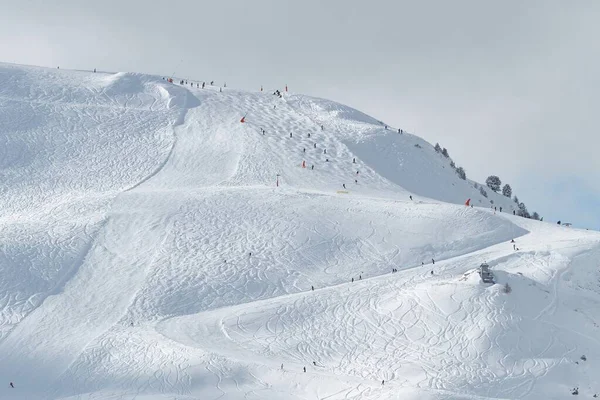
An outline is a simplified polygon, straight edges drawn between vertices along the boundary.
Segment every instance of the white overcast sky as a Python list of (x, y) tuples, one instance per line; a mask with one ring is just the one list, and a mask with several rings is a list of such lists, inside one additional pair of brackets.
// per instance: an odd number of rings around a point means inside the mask
[(0, 0), (0, 61), (67, 68), (146, 72), (228, 83), (230, 87), (254, 89), (289, 86), (292, 91), (329, 98), (357, 108), (395, 127), (400, 127), (447, 148), (457, 164), (464, 167), (469, 177), (483, 182), (489, 174), (499, 175), (532, 211), (537, 210), (549, 220), (559, 220), (600, 230), (600, 159), (597, 155), (600, 105), (600, 0), (506, 0), (438, 1), (408, 0), (257, 0), (174, 0), (162, 2), (135, 0)]

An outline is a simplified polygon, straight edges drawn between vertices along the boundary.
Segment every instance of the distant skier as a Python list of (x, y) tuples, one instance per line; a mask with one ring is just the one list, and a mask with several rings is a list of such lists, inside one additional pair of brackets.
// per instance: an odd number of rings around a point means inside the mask
[(219, 91), (220, 92), (222, 92), (222, 88), (220, 86)]
[(323, 132), (324, 128), (324, 125), (321, 125), (321, 129)]
[(345, 183), (344, 182), (343, 187), (345, 190), (346, 188)]
[(355, 184), (359, 183), (358, 182), (356, 178), (355, 180)]
[(318, 147), (317, 146), (315, 142), (314, 144), (314, 148)]
[(304, 149), (303, 147), (303, 153), (307, 152), (306, 151), (305, 147)]
[(409, 196), (409, 197), (411, 201), (413, 200), (412, 195)]
[(500, 206), (499, 211), (502, 212), (502, 207), (501, 208)]
[(354, 278), (352, 278), (351, 280), (352, 284), (354, 282)]
[(513, 211), (513, 215), (516, 215), (516, 211), (514, 209)]
[(294, 137), (293, 136), (291, 131), (290, 134), (290, 138)]
[(359, 275), (359, 280), (362, 280), (362, 275)]
[(250, 253), (249, 251), (249, 257), (253, 256), (252, 255), (251, 251)]
[(326, 149), (324, 149), (324, 154), (327, 154)]
[(214, 81), (211, 81), (210, 84), (212, 87), (214, 85)]
[(308, 132), (308, 138), (312, 137), (311, 136), (310, 132), (309, 134)]
[(556, 222), (558, 223), (556, 224), (561, 225), (561, 221), (560, 220)]
[(314, 170), (314, 165), (311, 165), (311, 170)]
[(96, 69), (95, 67), (93, 72), (96, 73)]
[(13, 388), (14, 388), (14, 386), (13, 382), (10, 382), (10, 387)]
[(398, 132), (398, 133), (402, 133), (402, 131), (399, 127)]
[(203, 82), (202, 85), (202, 89), (205, 89), (205, 82)]
[(303, 367), (304, 372), (306, 373), (306, 367)]
[(356, 163), (356, 159), (354, 157), (353, 159), (353, 163)]
[(386, 384), (385, 383), (384, 379), (383, 381), (382, 379), (382, 385)]
[(317, 365), (316, 361), (313, 361), (313, 365), (316, 366), (317, 366)]
[(329, 162), (329, 159), (328, 158), (324, 161)]
[(385, 124), (385, 130), (389, 129), (388, 128), (387, 124), (386, 126)]
[(435, 262), (435, 261), (432, 257), (432, 263), (434, 266)]
[(434, 273), (434, 271), (432, 269), (431, 272), (430, 272), (432, 276)]
[(314, 286), (311, 286), (311, 290), (314, 291)]

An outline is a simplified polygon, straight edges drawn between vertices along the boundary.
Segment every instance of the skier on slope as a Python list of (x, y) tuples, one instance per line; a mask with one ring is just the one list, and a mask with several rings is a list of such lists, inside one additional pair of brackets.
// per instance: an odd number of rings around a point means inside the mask
[(13, 388), (14, 388), (14, 386), (13, 382), (10, 382), (10, 387)]

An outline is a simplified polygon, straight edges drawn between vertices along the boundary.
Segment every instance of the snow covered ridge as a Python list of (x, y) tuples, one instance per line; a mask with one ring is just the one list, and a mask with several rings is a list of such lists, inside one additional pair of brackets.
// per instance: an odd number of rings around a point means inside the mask
[[(0, 64), (0, 377), (0, 399), (488, 399), (590, 397), (600, 392), (598, 324), (600, 234), (512, 216), (513, 201), (493, 192), (485, 199), (470, 181), (460, 179), (447, 159), (421, 138), (396, 131), (355, 110), (330, 101), (293, 94), (251, 93), (208, 85), (172, 84), (160, 78), (134, 73), (105, 74)], [(491, 268), (496, 284), (483, 284), (476, 270), (485, 261)], [(490, 198), (503, 212), (490, 209)], [(475, 208), (463, 206), (468, 197)]]

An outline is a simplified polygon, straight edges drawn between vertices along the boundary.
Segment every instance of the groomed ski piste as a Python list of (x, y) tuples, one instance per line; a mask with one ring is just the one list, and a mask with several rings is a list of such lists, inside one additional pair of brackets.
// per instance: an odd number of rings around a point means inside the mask
[[(427, 142), (348, 107), (330, 101), (284, 92), (281, 98), (270, 91), (256, 92), (172, 84), (158, 77), (132, 73), (107, 74), (0, 64), (0, 399), (124, 400), (261, 399), (552, 399), (600, 395), (600, 234), (512, 216), (513, 201), (488, 190), (489, 198), (482, 197), (472, 181), (460, 179), (447, 160)], [(497, 283), (482, 284), (476, 270), (483, 261), (490, 265)], [(504, 211), (495, 213), (490, 200)], [(469, 197), (475, 208), (463, 205)]]

